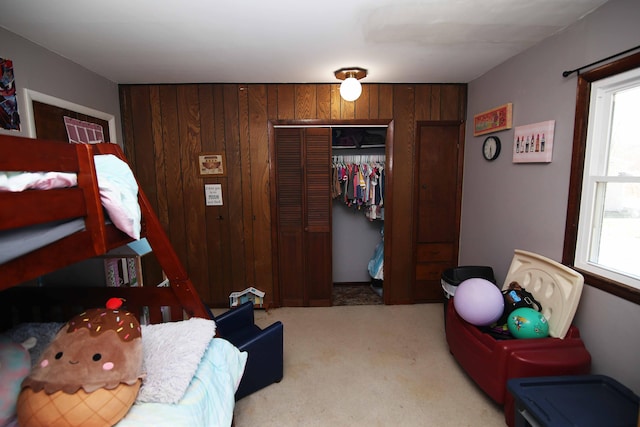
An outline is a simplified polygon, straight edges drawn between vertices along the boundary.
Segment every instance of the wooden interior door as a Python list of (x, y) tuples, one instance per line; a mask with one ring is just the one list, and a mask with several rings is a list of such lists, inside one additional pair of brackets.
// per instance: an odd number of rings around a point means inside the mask
[(43, 103), (33, 100), (32, 104), (36, 134), (38, 138), (53, 140), (64, 142), (68, 142), (68, 138), (64, 120), (65, 116), (92, 123), (98, 124), (102, 126), (104, 137), (107, 142), (111, 141), (109, 130), (109, 123), (105, 120), (90, 116), (57, 106)]
[(437, 302), (443, 300), (443, 293), (440, 283), (442, 273), (445, 269), (456, 266), (458, 255), (462, 173), (462, 159), (464, 135), (463, 123), (459, 121), (418, 122), (416, 163), (415, 230), (414, 234), (416, 251), (415, 258), (414, 302)]
[(274, 143), (275, 196), (274, 247), (274, 281), (279, 289), (281, 306), (330, 306), (332, 293), (331, 214), (331, 145), (329, 128), (276, 128)]

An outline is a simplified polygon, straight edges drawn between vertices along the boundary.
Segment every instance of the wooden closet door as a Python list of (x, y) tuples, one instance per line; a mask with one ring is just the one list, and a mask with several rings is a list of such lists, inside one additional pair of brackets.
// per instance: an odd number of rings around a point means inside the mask
[(415, 241), (416, 253), (416, 264), (414, 287), (414, 302), (437, 302), (443, 300), (443, 293), (440, 283), (442, 273), (445, 269), (456, 266), (458, 255), (458, 245), (460, 213), (463, 124), (456, 122), (419, 122), (418, 127), (416, 175)]
[(275, 128), (275, 167), (276, 178), (275, 201), (276, 211), (274, 251), (277, 265), (276, 280), (279, 286), (281, 306), (331, 306), (332, 279), (331, 250), (331, 159), (330, 128)]

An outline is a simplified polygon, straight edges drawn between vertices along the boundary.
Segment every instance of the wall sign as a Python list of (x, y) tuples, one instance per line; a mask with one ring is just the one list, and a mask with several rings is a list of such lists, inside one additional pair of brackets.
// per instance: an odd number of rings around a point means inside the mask
[(221, 184), (205, 184), (204, 189), (205, 187), (205, 198), (206, 206), (223, 206), (222, 189)]

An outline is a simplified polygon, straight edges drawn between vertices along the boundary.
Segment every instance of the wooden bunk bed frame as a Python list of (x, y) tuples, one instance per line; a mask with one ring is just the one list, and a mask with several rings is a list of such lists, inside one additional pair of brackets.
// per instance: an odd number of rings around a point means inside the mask
[(86, 145), (0, 135), (0, 171), (26, 171), (33, 172), (52, 171), (77, 173), (78, 187), (50, 190), (29, 190), (21, 192), (0, 192), (0, 232), (36, 224), (84, 217), (86, 228), (47, 246), (0, 265), (0, 331), (22, 322), (63, 322), (86, 308), (103, 306), (109, 297), (125, 298), (126, 309), (139, 315), (146, 314), (150, 323), (182, 320), (186, 317), (211, 318), (173, 248), (148, 199), (140, 187), (138, 195), (142, 216), (142, 237), (146, 237), (169, 282), (169, 287), (144, 286), (132, 288), (120, 287), (48, 287), (19, 285), (82, 260), (106, 254), (110, 250), (131, 242), (131, 238), (107, 221), (101, 204), (93, 156), (99, 154), (112, 154), (125, 161), (125, 157), (118, 145), (109, 143)]

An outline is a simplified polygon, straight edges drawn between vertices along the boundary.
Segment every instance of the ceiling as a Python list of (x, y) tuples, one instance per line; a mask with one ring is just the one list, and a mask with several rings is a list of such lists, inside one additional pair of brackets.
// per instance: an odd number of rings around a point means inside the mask
[(8, 0), (0, 14), (0, 26), (79, 64), (116, 83), (337, 83), (332, 72), (343, 67), (363, 67), (370, 71), (362, 83), (468, 83), (499, 64), (568, 26), (607, 1), (601, 0), (318, 0), (120, 0), (98, 1), (76, 0)]

